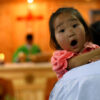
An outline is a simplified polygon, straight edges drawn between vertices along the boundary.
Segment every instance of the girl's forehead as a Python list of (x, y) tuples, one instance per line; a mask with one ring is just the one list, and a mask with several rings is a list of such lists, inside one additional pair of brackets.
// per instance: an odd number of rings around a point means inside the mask
[(69, 22), (77, 20), (75, 21), (79, 21), (77, 17), (71, 13), (70, 12), (68, 13), (64, 13), (66, 12), (60, 14), (55, 18), (55, 22), (58, 22), (59, 20), (59, 22), (64, 20), (65, 22), (65, 20)]
[(69, 12), (62, 12), (64, 13), (60, 13), (57, 17), (68, 17), (66, 18), (70, 17), (74, 17), (76, 16)]
[(57, 25), (67, 22), (68, 23), (72, 22), (71, 23), (75, 21), (79, 21), (77, 17), (74, 15), (70, 13), (64, 13), (66, 12), (60, 14), (55, 18), (54, 22), (54, 26), (58, 26)]

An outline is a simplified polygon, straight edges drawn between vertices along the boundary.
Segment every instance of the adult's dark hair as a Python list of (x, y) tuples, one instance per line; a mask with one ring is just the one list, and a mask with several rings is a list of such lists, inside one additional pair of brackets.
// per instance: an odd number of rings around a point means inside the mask
[(32, 33), (28, 33), (26, 37), (27, 40), (33, 40), (33, 38), (34, 38)]
[(100, 21), (98, 21), (90, 25), (90, 29), (92, 30), (93, 39), (93, 43), (94, 43), (100, 46)]
[(51, 32), (50, 37), (50, 46), (56, 49), (62, 49), (57, 42), (55, 36), (54, 23), (55, 20), (57, 16), (63, 13), (71, 13), (71, 14), (76, 16), (83, 25), (85, 29), (86, 35), (87, 38), (88, 36), (87, 40), (88, 39), (87, 41), (91, 41), (92, 39), (91, 33), (89, 29), (89, 28), (80, 14), (76, 9), (72, 8), (59, 8), (56, 12), (52, 14), (49, 21), (49, 24), (50, 34)]

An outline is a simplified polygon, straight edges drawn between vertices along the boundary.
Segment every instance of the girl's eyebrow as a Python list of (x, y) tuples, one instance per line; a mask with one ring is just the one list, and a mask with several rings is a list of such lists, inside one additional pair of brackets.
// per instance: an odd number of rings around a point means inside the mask
[[(67, 20), (68, 22), (71, 21), (77, 21), (77, 19), (76, 18), (72, 18)], [(61, 25), (65, 24), (63, 22), (59, 24), (56, 26), (56, 29), (58, 29)]]
[(68, 19), (68, 21), (77, 21), (77, 19), (75, 18), (70, 18), (72, 19)]
[(58, 29), (62, 24), (63, 26), (63, 22), (59, 24), (56, 26), (56, 29)]

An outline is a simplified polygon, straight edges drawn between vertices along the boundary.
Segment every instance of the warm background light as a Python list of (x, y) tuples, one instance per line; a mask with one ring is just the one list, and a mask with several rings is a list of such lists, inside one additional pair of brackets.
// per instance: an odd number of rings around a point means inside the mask
[(5, 57), (6, 56), (2, 53), (0, 53), (0, 60), (4, 61)]
[[(50, 43), (49, 45), (50, 40), (49, 23), (49, 21), (51, 14), (55, 12), (58, 8), (65, 7), (74, 7), (74, 8), (79, 10), (89, 26), (94, 16), (92, 18), (92, 15), (90, 13), (91, 10), (100, 10), (100, 0), (37, 0), (31, 1), (32, 3), (29, 3), (27, 2), (31, 0), (0, 0), (1, 4), (0, 2), (0, 53), (4, 53), (5, 57), (4, 61), (7, 62), (12, 62), (12, 58), (14, 53), (18, 48), (26, 43), (25, 38), (27, 32), (33, 32), (34, 38), (34, 43), (38, 45), (44, 53), (45, 52), (53, 52), (53, 51), (50, 47)], [(42, 20), (38, 20), (38, 18), (33, 18), (35, 15), (35, 17), (39, 16), (43, 16), (43, 18)], [(17, 20), (17, 18), (21, 18), (21, 20)], [(1, 42), (4, 41), (3, 43)], [(22, 1), (24, 2), (21, 2)], [(88, 1), (90, 2), (87, 2)]]
[(31, 3), (35, 0), (27, 0), (28, 3)]

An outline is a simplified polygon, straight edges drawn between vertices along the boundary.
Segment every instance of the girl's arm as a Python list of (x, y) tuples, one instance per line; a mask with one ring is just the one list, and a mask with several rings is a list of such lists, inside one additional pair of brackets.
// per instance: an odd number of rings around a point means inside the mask
[(89, 59), (90, 60), (93, 58), (98, 57), (99, 60), (100, 58), (100, 48), (98, 48), (94, 50), (83, 54), (81, 54), (70, 59), (69, 59), (68, 63), (69, 61), (69, 65), (68, 69), (71, 69), (85, 64), (89, 63)]
[(94, 62), (98, 60), (100, 60), (100, 55), (96, 56), (90, 59), (89, 62)]

